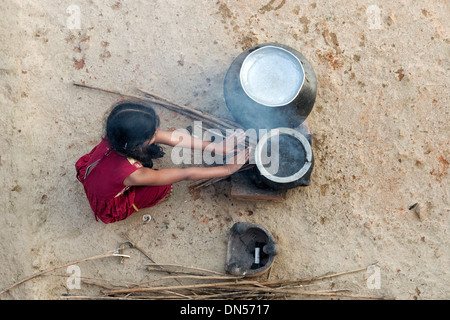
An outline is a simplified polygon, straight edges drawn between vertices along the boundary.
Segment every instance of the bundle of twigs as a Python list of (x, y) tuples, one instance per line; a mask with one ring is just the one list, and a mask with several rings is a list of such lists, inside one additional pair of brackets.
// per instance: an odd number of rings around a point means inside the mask
[[(150, 280), (138, 282), (131, 282), (116, 280), (95, 279), (82, 277), (81, 281), (85, 284), (101, 288), (100, 295), (91, 296), (81, 295), (61, 295), (62, 299), (120, 300), (131, 299), (160, 299), (172, 300), (179, 299), (191, 300), (236, 299), (278, 299), (291, 297), (308, 296), (359, 299), (394, 299), (381, 296), (372, 296), (353, 294), (348, 289), (328, 290), (305, 290), (307, 285), (317, 281), (334, 278), (367, 270), (367, 267), (354, 270), (308, 278), (284, 280), (271, 280), (267, 277), (251, 278), (240, 277), (202, 268), (172, 264), (156, 264), (146, 251), (136, 245), (128, 236), (124, 235), (127, 240), (116, 249), (103, 254), (81, 259), (60, 265), (28, 276), (0, 291), (1, 295), (26, 282), (40, 277), (49, 275), (53, 272), (74, 264), (112, 257), (129, 258), (131, 256), (122, 254), (125, 248), (131, 248), (137, 250), (146, 256), (152, 263), (146, 265), (149, 272), (163, 272), (164, 276)], [(167, 281), (176, 281), (177, 285), (169, 285)]]
[[(327, 298), (333, 297), (338, 298), (365, 299), (393, 299), (380, 296), (372, 296), (353, 294), (348, 289), (326, 290), (306, 290), (305, 285), (317, 281), (341, 276), (366, 270), (366, 268), (316, 277), (291, 280), (259, 280), (233, 276), (205, 269), (176, 265), (150, 264), (149, 271), (156, 271), (171, 272), (172, 275), (121, 288), (109, 288), (101, 291), (103, 295), (99, 297), (75, 296), (64, 296), (65, 299), (116, 299), (121, 300), (125, 299), (174, 300), (180, 299), (187, 300), (214, 300), (219, 299), (223, 300), (240, 299), (277, 299), (302, 296), (311, 296)], [(165, 280), (190, 280), (190, 284), (165, 285), (155, 285), (155, 283)]]
[[(125, 94), (118, 91), (111, 90), (78, 83), (74, 83), (75, 86), (85, 88), (96, 90), (138, 100), (142, 100), (147, 102), (151, 102), (165, 108), (195, 120), (201, 121), (210, 128), (221, 130), (223, 139), (226, 136), (222, 133), (227, 130), (232, 130), (243, 129), (241, 125), (230, 120), (218, 118), (195, 109), (177, 104), (165, 98), (143, 89), (138, 88), (139, 91), (144, 94), (145, 97), (131, 94)], [(224, 177), (206, 179), (194, 182), (189, 186), (191, 190), (202, 188), (223, 180), (229, 177)], [(247, 170), (254, 165), (247, 165), (240, 170)]]

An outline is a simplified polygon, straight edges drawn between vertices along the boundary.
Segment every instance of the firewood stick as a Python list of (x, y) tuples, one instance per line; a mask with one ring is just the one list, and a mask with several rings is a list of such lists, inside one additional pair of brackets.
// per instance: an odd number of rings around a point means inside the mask
[(211, 178), (203, 179), (197, 182), (190, 185), (189, 188), (192, 190), (209, 185), (212, 183), (214, 183), (228, 178), (230, 176), (223, 176), (225, 177)]
[(204, 113), (198, 110), (194, 109), (184, 106), (182, 106), (170, 101), (167, 99), (150, 92), (143, 89), (138, 88), (138, 90), (145, 94), (158, 100), (164, 101), (165, 102), (186, 112), (191, 113), (197, 115), (201, 117), (205, 117), (217, 123), (224, 127), (226, 127), (230, 129), (241, 128), (241, 125), (238, 124), (229, 120), (220, 119), (211, 115), (207, 114)]
[(203, 288), (212, 288), (220, 286), (229, 286), (238, 285), (255, 284), (257, 281), (242, 281), (240, 282), (230, 282), (218, 283), (196, 284), (191, 285), (173, 286), (165, 286), (151, 287), (129, 288), (112, 290), (108, 290), (102, 291), (106, 295), (110, 295), (126, 293), (150, 292), (170, 290), (190, 289)]
[[(244, 277), (242, 276), (231, 276), (233, 275), (225, 276), (227, 275), (221, 276), (216, 276), (196, 275), (180, 275), (176, 276), (167, 276), (142, 282), (137, 286), (143, 287), (141, 286), (147, 285), (151, 283), (156, 282), (173, 279), (181, 279), (212, 280), (234, 280), (241, 279)], [(112, 288), (107, 288), (110, 289), (114, 289)]]
[[(226, 176), (214, 178), (203, 179), (199, 181), (197, 181), (189, 185), (189, 187), (192, 191), (193, 190), (211, 185), (228, 178), (231, 176), (229, 175), (227, 176)], [(236, 172), (241, 172), (247, 170), (248, 170), (254, 167), (254, 164), (246, 164), (240, 169)]]
[(145, 266), (150, 267), (157, 267), (161, 269), (161, 268), (168, 267), (180, 268), (185, 269), (197, 271), (204, 272), (221, 276), (228, 276), (230, 275), (219, 272), (211, 270), (196, 267), (192, 267), (175, 264), (158, 264), (154, 263), (152, 264), (148, 264)]
[(70, 300), (137, 300), (136, 298), (122, 297), (105, 297), (87, 296), (83, 296), (67, 295), (63, 295), (59, 297), (61, 298), (59, 299)]
[(388, 298), (381, 296), (371, 296), (352, 294), (342, 293), (349, 290), (344, 289), (325, 291), (314, 291), (298, 290), (294, 290), (274, 288), (264, 287), (242, 286), (216, 286), (219, 288), (235, 291), (261, 292), (262, 293), (274, 293), (292, 295), (320, 296), (339, 297), (344, 297), (362, 299), (387, 300), (391, 300), (394, 298)]
[(149, 97), (144, 97), (136, 95), (130, 94), (125, 94), (118, 91), (110, 90), (96, 87), (84, 84), (74, 83), (73, 84), (79, 87), (91, 89), (122, 96), (135, 99), (154, 103), (171, 111), (173, 111), (188, 117), (195, 120), (199, 120), (212, 127), (216, 127), (218, 126), (224, 129), (234, 129), (234, 127), (228, 124), (222, 122), (222, 120), (197, 110), (188, 107), (184, 107), (171, 103), (161, 100)]
[[(211, 128), (207, 129), (202, 126), (197, 125), (193, 125), (196, 127), (201, 129), (205, 131), (213, 129), (217, 129), (213, 131), (212, 130), (211, 133), (214, 137), (216, 135), (223, 139), (225, 139), (228, 137), (218, 128)], [(257, 145), (257, 141), (251, 137), (248, 137), (248, 141), (245, 141), (244, 148), (246, 148), (250, 146), (254, 147)], [(235, 130), (240, 129), (242, 128), (238, 128)]]
[(59, 269), (83, 262), (90, 261), (103, 258), (116, 256), (122, 257), (126, 257), (130, 258), (129, 257), (128, 255), (117, 254), (117, 248), (115, 251), (95, 256), (78, 260), (45, 270), (32, 275), (25, 278), (0, 291), (0, 295), (23, 283), (33, 279), (40, 276)]
[(196, 186), (190, 187), (193, 190), (200, 189), (198, 188), (203, 188), (224, 180), (229, 177), (220, 177), (222, 178), (217, 178), (209, 179), (201, 184)]

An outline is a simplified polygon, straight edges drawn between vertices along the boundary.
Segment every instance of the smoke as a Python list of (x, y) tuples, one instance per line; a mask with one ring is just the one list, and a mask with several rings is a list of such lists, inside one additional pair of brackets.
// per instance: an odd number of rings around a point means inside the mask
[[(187, 129), (180, 129), (172, 131), (172, 141), (179, 141), (173, 148), (171, 154), (171, 160), (176, 165), (184, 164), (189, 165), (193, 164), (198, 165), (222, 165), (225, 163), (230, 163), (238, 152), (243, 152), (246, 148), (250, 147), (251, 151), (248, 163), (255, 164), (255, 149), (259, 140), (268, 133), (268, 129), (259, 129), (261, 130), (251, 129), (246, 130), (240, 129), (229, 129), (224, 133), (217, 129), (203, 128), (202, 121), (194, 121), (192, 136)], [(271, 171), (278, 172), (279, 161), (278, 157), (279, 153), (276, 135), (276, 137), (272, 139), (272, 143), (262, 145), (262, 162), (264, 166), (269, 167)], [(226, 152), (226, 156), (220, 153), (214, 152), (214, 148), (218, 146)], [(202, 141), (210, 141), (211, 145), (206, 147), (202, 145)], [(189, 142), (192, 138), (190, 137), (195, 137), (193, 145)], [(242, 160), (237, 157), (238, 164), (245, 164), (238, 162)], [(266, 149), (270, 146), (270, 150)]]

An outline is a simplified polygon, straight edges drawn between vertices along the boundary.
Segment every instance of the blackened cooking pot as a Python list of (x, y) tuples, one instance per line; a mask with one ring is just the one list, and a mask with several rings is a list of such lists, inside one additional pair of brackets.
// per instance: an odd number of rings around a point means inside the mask
[(293, 188), (301, 186), (308, 186), (310, 182), (311, 174), (313, 170), (314, 162), (314, 158), (311, 146), (311, 135), (304, 133), (301, 127), (296, 129), (283, 127), (270, 130), (259, 140), (255, 150), (256, 178), (265, 185), (276, 190), (281, 190)]
[(279, 127), (286, 127), (293, 128), (297, 127), (305, 120), (312, 110), (317, 95), (317, 81), (315, 73), (308, 61), (301, 53), (285, 45), (273, 43), (268, 43), (255, 46), (241, 53), (232, 63), (227, 72), (224, 82), (224, 97), (227, 106), (236, 121), (246, 128), (263, 129), (271, 129)]

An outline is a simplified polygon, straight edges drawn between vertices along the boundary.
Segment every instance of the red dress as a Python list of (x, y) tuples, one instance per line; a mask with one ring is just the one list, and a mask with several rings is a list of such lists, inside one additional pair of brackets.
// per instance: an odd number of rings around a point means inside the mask
[[(122, 183), (129, 175), (138, 169), (142, 168), (142, 164), (133, 159), (124, 157), (112, 149), (106, 137), (100, 144), (93, 148), (91, 152), (81, 157), (76, 163), (77, 179), (83, 184), (86, 195), (97, 220), (99, 219), (105, 223), (110, 223), (122, 220), (140, 209), (154, 206), (166, 196), (170, 189), (171, 185), (161, 186), (126, 186)], [(92, 165), (96, 166), (86, 174), (88, 170)]]

